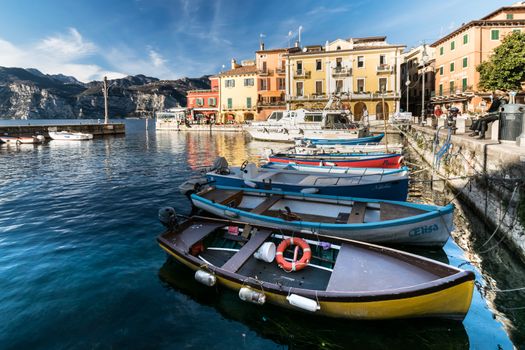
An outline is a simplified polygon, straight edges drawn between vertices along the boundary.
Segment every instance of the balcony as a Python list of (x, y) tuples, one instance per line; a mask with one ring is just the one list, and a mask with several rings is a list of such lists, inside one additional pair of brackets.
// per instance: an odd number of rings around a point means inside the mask
[(377, 73), (392, 73), (394, 67), (388, 64), (382, 64), (377, 66)]
[(335, 67), (332, 71), (332, 77), (336, 78), (343, 77), (347, 77), (352, 75), (352, 68), (344, 67)]
[(276, 74), (281, 75), (285, 75), (286, 71), (286, 69), (284, 68), (277, 68), (276, 70)]
[(299, 70), (294, 71), (294, 78), (297, 79), (306, 79), (310, 78), (310, 71), (307, 71), (303, 69)]
[(268, 76), (272, 74), (272, 70), (268, 69), (261, 69), (257, 71), (257, 74), (260, 76)]

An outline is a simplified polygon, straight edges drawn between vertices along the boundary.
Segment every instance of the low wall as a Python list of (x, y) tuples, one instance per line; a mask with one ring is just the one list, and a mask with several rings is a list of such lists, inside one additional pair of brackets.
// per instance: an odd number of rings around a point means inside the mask
[[(450, 148), (434, 167), (434, 173), (451, 187), (458, 195), (466, 203), (483, 218), (486, 224), (494, 229), (499, 226), (497, 234), (491, 241), (487, 243), (486, 248), (491, 248), (503, 239), (512, 250), (525, 261), (525, 156), (525, 150), (513, 144), (507, 144), (491, 141), (479, 141), (464, 135), (452, 135)], [(410, 147), (418, 154), (431, 166), (434, 162), (433, 142), (436, 131), (428, 127), (412, 126), (405, 134)], [(440, 141), (437, 150), (443, 145), (447, 136), (447, 131), (442, 131), (439, 136)]]
[(125, 124), (121, 123), (112, 123), (108, 124), (85, 124), (63, 125), (52, 124), (44, 125), (33, 125), (11, 126), (0, 126), (0, 134), (7, 134), (10, 136), (32, 136), (38, 134), (44, 135), (47, 138), (49, 138), (48, 131), (67, 131), (89, 133), (97, 136), (123, 134), (125, 133)]

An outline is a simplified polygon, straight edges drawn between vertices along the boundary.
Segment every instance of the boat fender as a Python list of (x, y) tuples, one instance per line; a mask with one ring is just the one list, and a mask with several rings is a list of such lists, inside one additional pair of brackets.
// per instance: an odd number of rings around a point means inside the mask
[(242, 287), (239, 291), (239, 298), (244, 301), (250, 302), (255, 304), (262, 305), (265, 303), (266, 299), (265, 295), (263, 292), (254, 290), (254, 289), (247, 287)]
[(273, 262), (274, 259), (276, 254), (276, 247), (274, 243), (272, 242), (265, 242), (253, 255), (256, 259), (264, 261), (269, 263)]
[[(310, 247), (306, 241), (300, 238), (291, 237), (283, 240), (277, 248), (276, 256), (275, 260), (277, 261), (278, 266), (284, 270), (289, 272), (302, 270), (304, 268), (309, 264), (311, 257), (311, 251)], [(291, 262), (285, 260), (283, 255), (285, 251), (290, 245), (296, 245), (302, 249), (302, 258), (298, 261), (294, 260)], [(294, 256), (296, 258), (296, 253)]]
[(247, 186), (253, 188), (257, 188), (257, 184), (251, 181), (247, 180), (245, 180), (244, 183)]
[(320, 305), (314, 300), (295, 294), (291, 294), (286, 297), (286, 298), (290, 304), (294, 306), (310, 312), (315, 312), (320, 309)]
[(172, 230), (178, 226), (178, 220), (177, 218), (175, 209), (171, 207), (164, 207), (159, 210), (158, 215), (159, 221), (166, 227), (171, 231)]
[(306, 194), (314, 194), (319, 192), (319, 189), (317, 188), (304, 188), (303, 190), (302, 188), (300, 192)]
[(215, 275), (207, 271), (201, 270), (197, 270), (194, 276), (195, 280), (202, 284), (210, 287), (215, 285), (216, 283), (216, 279)]

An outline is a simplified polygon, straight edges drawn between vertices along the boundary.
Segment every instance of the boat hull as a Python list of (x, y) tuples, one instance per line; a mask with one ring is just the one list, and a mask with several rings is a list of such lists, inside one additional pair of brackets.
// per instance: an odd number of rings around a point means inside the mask
[(376, 156), (366, 156), (354, 157), (357, 159), (345, 159), (344, 155), (337, 156), (325, 154), (326, 155), (317, 155), (309, 157), (302, 156), (292, 157), (284, 155), (270, 155), (268, 158), (269, 162), (284, 163), (293, 163), (305, 165), (312, 165), (349, 167), (370, 168), (399, 168), (403, 159), (403, 156), (399, 154)]
[(295, 139), (300, 138), (314, 138), (312, 139), (331, 137), (338, 137), (346, 139), (351, 139), (356, 138), (356, 139), (365, 135), (365, 129), (321, 129), (320, 127), (315, 129), (306, 129), (308, 127), (279, 125), (252, 125), (245, 127), (245, 129), (253, 139), (264, 141), (283, 142), (295, 142)]
[(78, 141), (89, 140), (93, 139), (93, 134), (78, 133), (60, 132), (49, 132), (49, 136), (54, 140), (59, 140)]
[(380, 134), (380, 135), (364, 137), (351, 139), (335, 138), (310, 138), (304, 137), (304, 141), (313, 145), (351, 145), (372, 144), (379, 143), (384, 136), (384, 134)]

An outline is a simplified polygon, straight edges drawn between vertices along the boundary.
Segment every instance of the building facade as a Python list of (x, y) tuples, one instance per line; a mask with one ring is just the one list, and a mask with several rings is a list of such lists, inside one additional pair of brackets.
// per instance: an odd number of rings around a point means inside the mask
[(489, 59), (494, 49), (501, 44), (501, 40), (508, 34), (514, 31), (525, 31), (525, 2), (519, 2), (511, 6), (502, 7), (479, 20), (475, 20), (463, 25), (454, 31), (438, 40), (431, 45), (436, 51), (436, 60), (435, 67), (436, 71), (435, 90), (435, 95), (432, 99), (433, 104), (443, 107), (454, 105), (462, 111), (479, 112), (483, 111), (491, 94), (492, 93), (478, 90), (479, 74), (475, 69), (480, 63)]
[(230, 122), (240, 123), (254, 119), (257, 112), (257, 100), (258, 96), (257, 89), (257, 68), (254, 61), (244, 61), (239, 65), (233, 58), (231, 64), (231, 69), (218, 75), (219, 80), (220, 98), (220, 115), (218, 119), (218, 123), (232, 123)]
[[(415, 116), (421, 116), (423, 100), (423, 90), (425, 94), (424, 99), (426, 112), (431, 110), (431, 97), (434, 96), (435, 84), (435, 49), (427, 45), (422, 45), (413, 48), (405, 53), (403, 62), (401, 65), (401, 110), (410, 112)], [(423, 80), (423, 74), (425, 75)]]
[[(386, 37), (362, 38), (338, 39), (323, 46), (306, 46), (299, 52), (290, 53), (286, 55), (288, 59), (286, 69), (287, 102), (292, 109), (303, 108), (323, 108), (328, 105), (345, 108), (352, 112), (355, 120), (360, 120), (363, 116), (368, 114), (371, 120), (376, 119), (382, 119), (399, 109), (400, 92), (400, 68), (403, 45), (391, 45), (386, 42)], [(342, 106), (334, 106), (334, 100), (338, 104)]]
[(217, 76), (209, 77), (211, 88), (208, 90), (191, 90), (187, 92), (187, 107), (191, 120), (198, 122), (205, 122), (216, 121), (219, 115), (219, 103), (220, 99), (219, 92), (219, 79)]

